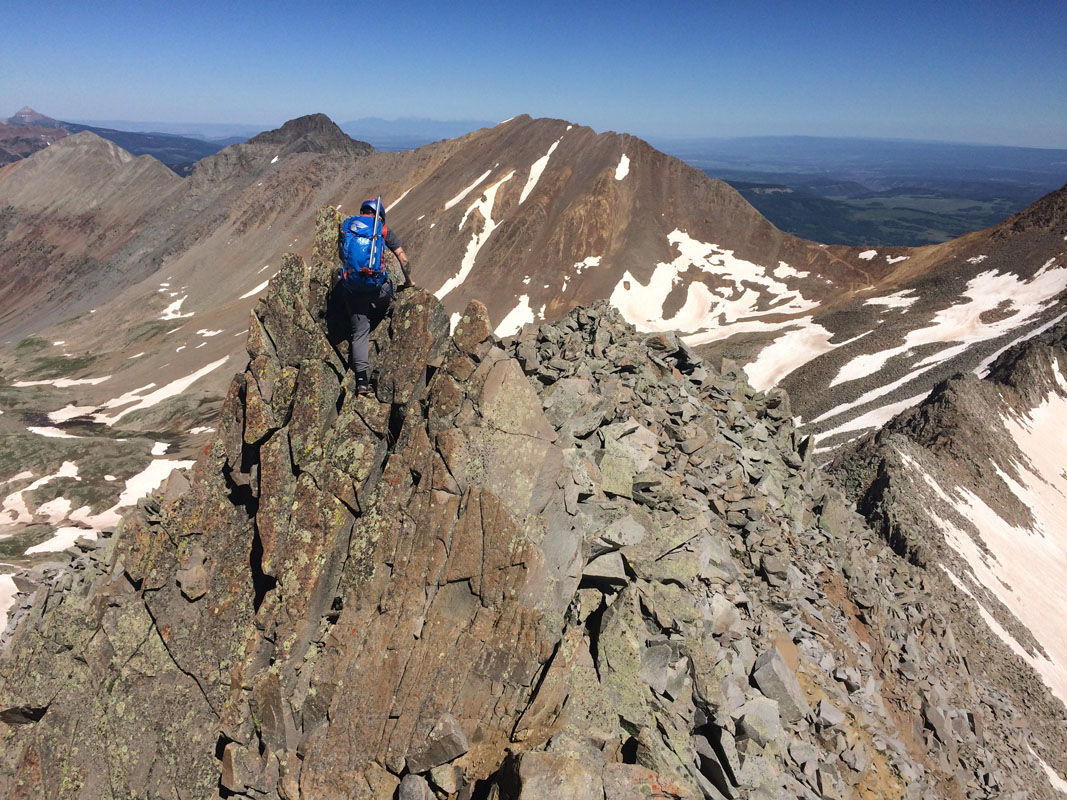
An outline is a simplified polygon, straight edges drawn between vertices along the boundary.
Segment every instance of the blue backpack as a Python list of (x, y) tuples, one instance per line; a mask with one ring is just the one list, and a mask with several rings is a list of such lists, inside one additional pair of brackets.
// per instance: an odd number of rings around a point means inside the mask
[(343, 264), (338, 276), (341, 282), (348, 291), (357, 293), (374, 292), (381, 288), (389, 277), (383, 261), (383, 254), (385, 247), (385, 237), (388, 232), (383, 220), (372, 215), (359, 215), (348, 217), (342, 224), (340, 246)]

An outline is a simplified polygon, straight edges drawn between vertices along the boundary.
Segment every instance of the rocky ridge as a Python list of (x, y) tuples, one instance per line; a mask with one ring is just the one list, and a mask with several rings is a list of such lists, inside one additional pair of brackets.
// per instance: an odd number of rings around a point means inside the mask
[(811, 465), (811, 443), (797, 435), (784, 392), (754, 392), (735, 365), (714, 369), (668, 332), (640, 336), (604, 302), (501, 343), (483, 307), (471, 302), (451, 335), (445, 309), (420, 289), (405, 292), (375, 336), (376, 397), (356, 397), (329, 301), (339, 217), (321, 211), (311, 265), (290, 256), (250, 318), (247, 369), (233, 378), (216, 435), (187, 478), (176, 472), (160, 495), (139, 504), (111, 538), (75, 557), (72, 570), (39, 569), (45, 582), (25, 599), (0, 661), (0, 789), (9, 796), (151, 797), (633, 798), (1052, 797), (1036, 754), (1063, 770), (1063, 712), (1035, 715), (1014, 676), (978, 670), (987, 637), (975, 636), (929, 573), (896, 556)]
[(1031, 514), (998, 476), (989, 474), (992, 463), (1010, 474), (1021, 455), (1002, 423), (1005, 413), (1023, 417), (1057, 387), (1052, 366), (1057, 362), (1067, 364), (1067, 324), (1062, 323), (1006, 351), (991, 366), (985, 379), (969, 374), (959, 374), (937, 385), (922, 403), (895, 416), (888, 424), (844, 449), (829, 468), (869, 522), (904, 556), (918, 564), (939, 563), (949, 558), (941, 535), (923, 512), (923, 502), (915, 492), (901, 488), (910, 484), (900, 456), (930, 460), (916, 454), (924, 451), (952, 474), (945, 480), (984, 496), (989, 504), (1007, 517), (1024, 524), (1031, 521)]
[[(1046, 432), (1035, 453), (1022, 449), (1032, 438), (1018, 436), (1018, 429), (1034, 426), (1033, 413), (1067, 392), (1063, 376), (1067, 368), (1067, 325), (1062, 323), (1008, 350), (991, 365), (986, 379), (960, 374), (940, 384), (922, 404), (895, 417), (882, 429), (845, 449), (830, 467), (837, 480), (871, 525), (903, 556), (918, 564), (941, 567), (1000, 629), (1032, 662), (1056, 662), (1062, 671), (1062, 653), (1047, 652), (1059, 637), (1046, 631), (1044, 637), (1031, 630), (1039, 613), (1020, 620), (1019, 613), (1034, 607), (1034, 596), (1003, 572), (1007, 561), (1031, 561), (1028, 571), (1045, 578), (1034, 586), (1041, 595), (1056, 591), (1056, 570), (1062, 569), (1062, 529), (1029, 487), (1046, 487), (1062, 502), (1062, 489), (1055, 489), (1062, 466), (1057, 457), (1058, 442)], [(1051, 699), (1039, 681), (1028, 687), (1035, 705), (1057, 709), (1061, 702)], [(999, 524), (1012, 528), (1011, 552), (999, 549), (994, 530)], [(1033, 457), (1048, 449), (1056, 466), (1052, 472), (1042, 472)], [(990, 582), (976, 560), (987, 563), (999, 578)], [(1042, 557), (1027, 548), (1040, 547), (1046, 542), (1052, 552)], [(996, 667), (1004, 672), (1015, 668), (1015, 656)], [(951, 537), (945, 528), (959, 530), (961, 538)], [(1063, 681), (1052, 685), (1063, 698)]]

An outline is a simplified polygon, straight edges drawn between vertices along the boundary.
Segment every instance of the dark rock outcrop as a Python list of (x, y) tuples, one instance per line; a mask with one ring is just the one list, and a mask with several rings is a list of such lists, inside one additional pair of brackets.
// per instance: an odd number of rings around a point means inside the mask
[(279, 155), (303, 152), (326, 154), (343, 154), (357, 156), (367, 155), (375, 151), (370, 144), (353, 139), (346, 134), (326, 115), (319, 113), (303, 116), (286, 122), (281, 128), (261, 133), (247, 141), (249, 145), (269, 145), (277, 149)]

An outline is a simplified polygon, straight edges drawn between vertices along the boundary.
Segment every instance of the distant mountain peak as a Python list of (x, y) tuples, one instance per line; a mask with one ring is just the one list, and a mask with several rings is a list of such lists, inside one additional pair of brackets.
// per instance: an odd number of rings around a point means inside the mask
[(339, 152), (363, 155), (373, 152), (373, 147), (366, 143), (353, 139), (346, 134), (325, 114), (317, 113), (293, 119), (287, 122), (280, 128), (262, 133), (249, 140), (247, 144), (260, 145), (278, 145), (284, 154), (301, 152), (324, 153), (335, 153)]
[(25, 106), (5, 121), (9, 124), (23, 126), (37, 126), (55, 128), (61, 126), (60, 122), (38, 112), (29, 106)]

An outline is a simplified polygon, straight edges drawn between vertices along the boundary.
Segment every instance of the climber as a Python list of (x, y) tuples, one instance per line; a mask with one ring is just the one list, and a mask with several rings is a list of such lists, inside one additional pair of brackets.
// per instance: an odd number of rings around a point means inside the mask
[[(385, 225), (385, 208), (380, 198), (363, 201), (358, 216), (347, 218), (342, 226), (341, 247), (346, 266), (342, 271), (340, 283), (344, 288), (343, 296), (351, 326), (350, 367), (354, 370), (356, 392), (361, 395), (370, 392), (369, 369), (369, 338), (371, 333), (384, 318), (395, 295), (393, 284), (384, 268), (380, 246), (375, 254), (373, 242), (382, 242), (397, 258), (405, 279), (401, 289), (412, 286), (408, 258), (395, 233)], [(359, 250), (370, 247), (369, 268), (367, 256)], [(372, 233), (371, 238), (357, 235), (360, 231)], [(358, 264), (360, 269), (352, 269)]]

